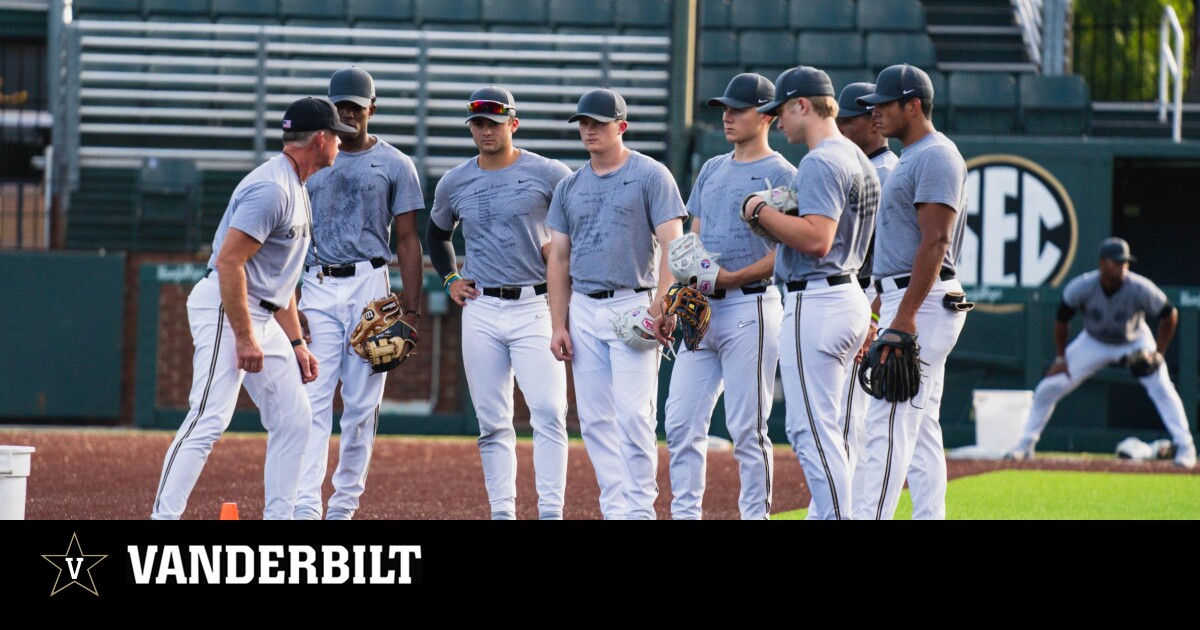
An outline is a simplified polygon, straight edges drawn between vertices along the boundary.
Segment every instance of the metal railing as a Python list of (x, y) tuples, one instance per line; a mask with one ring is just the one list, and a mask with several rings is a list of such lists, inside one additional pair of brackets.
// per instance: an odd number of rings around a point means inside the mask
[[(1087, 79), (1094, 102), (1123, 102), (1153, 104), (1159, 100), (1159, 78), (1154, 70), (1160, 63), (1163, 15), (1157, 11), (1152, 14), (1091, 15), (1075, 12), (1073, 24), (1073, 70)], [(1193, 32), (1195, 16), (1185, 16), (1180, 25), (1184, 33)], [(1184, 84), (1189, 79), (1191, 71), (1190, 64), (1184, 63), (1181, 67)]]
[(1168, 109), (1167, 98), (1169, 80), (1174, 82), (1172, 136), (1174, 143), (1182, 142), (1182, 100), (1184, 84), (1183, 65), (1185, 42), (1184, 33), (1174, 8), (1168, 5), (1164, 9), (1160, 23), (1159, 40), (1159, 78), (1158, 119), (1161, 124), (1166, 122)]
[(1042, 64), (1043, 4), (1043, 0), (1012, 0), (1017, 23), (1021, 29), (1024, 42), (1030, 61), (1040, 68)]

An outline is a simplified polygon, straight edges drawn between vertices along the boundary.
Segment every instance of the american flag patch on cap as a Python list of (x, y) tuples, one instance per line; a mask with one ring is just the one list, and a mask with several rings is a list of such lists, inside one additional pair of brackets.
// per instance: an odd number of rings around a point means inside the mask
[(287, 119), (284, 119), (282, 123), (282, 128), (285, 129), (290, 129), (291, 127), (291, 120)]

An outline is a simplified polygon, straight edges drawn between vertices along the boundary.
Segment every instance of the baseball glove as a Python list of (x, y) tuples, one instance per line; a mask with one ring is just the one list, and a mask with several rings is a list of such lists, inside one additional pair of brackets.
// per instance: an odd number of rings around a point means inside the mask
[(1163, 361), (1162, 355), (1158, 352), (1143, 349), (1135, 351), (1126, 356), (1126, 364), (1131, 374), (1136, 378), (1142, 378), (1154, 374), (1159, 368)]
[(361, 357), (370, 363), (374, 372), (383, 372), (396, 368), (412, 354), (418, 342), (418, 332), (400, 318), (404, 311), (403, 304), (396, 294), (392, 293), (384, 297), (373, 300), (364, 307), (360, 320), (351, 335), (349, 346)]
[(707, 297), (692, 287), (681, 287), (676, 293), (670, 307), (662, 312), (668, 315), (674, 315), (678, 317), (677, 330), (682, 337), (685, 347), (690, 351), (695, 351), (708, 331), (711, 317), (711, 310)]
[[(859, 383), (866, 392), (877, 399), (885, 399), (889, 402), (903, 402), (915, 397), (920, 387), (921, 371), (917, 336), (892, 329), (883, 329), (878, 332), (878, 336), (861, 363), (858, 373)], [(882, 352), (885, 347), (894, 348), (886, 363), (880, 364)], [(902, 355), (898, 356), (896, 350), (902, 351)]]
[(660, 348), (660, 344), (655, 336), (653, 318), (646, 307), (637, 307), (621, 313), (614, 313), (614, 317), (610, 320), (617, 338), (628, 346), (636, 350), (652, 350)]
[(779, 243), (779, 239), (767, 229), (758, 222), (757, 215), (753, 208), (749, 208), (753, 214), (749, 218), (746, 214), (746, 206), (751, 198), (757, 196), (762, 198), (769, 205), (788, 215), (798, 216), (798, 200), (796, 191), (786, 186), (772, 187), (767, 179), (767, 189), (749, 194), (743, 199), (739, 216), (755, 234), (772, 242)]
[(721, 254), (708, 252), (701, 242), (697, 234), (690, 233), (672, 241), (668, 247), (669, 257), (669, 267), (677, 282), (686, 285), (694, 284), (701, 293), (710, 294), (716, 290), (716, 281), (720, 268), (717, 263)]

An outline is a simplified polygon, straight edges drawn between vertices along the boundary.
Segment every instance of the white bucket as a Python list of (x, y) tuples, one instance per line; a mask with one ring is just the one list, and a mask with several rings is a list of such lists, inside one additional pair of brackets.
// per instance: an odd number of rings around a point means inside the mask
[(35, 451), (34, 447), (24, 446), (12, 446), (0, 445), (0, 520), (24, 520), (25, 516), (26, 488), (26, 481), (30, 474), (31, 466), (31, 454)]
[(985, 451), (1008, 452), (1018, 444), (1032, 404), (1033, 390), (974, 390), (973, 395), (973, 403), (976, 427), (976, 447)]

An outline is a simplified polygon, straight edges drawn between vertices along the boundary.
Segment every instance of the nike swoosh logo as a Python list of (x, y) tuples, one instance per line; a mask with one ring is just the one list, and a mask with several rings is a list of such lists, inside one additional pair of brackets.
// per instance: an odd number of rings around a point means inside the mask
[(914, 89), (911, 89), (907, 90), (903, 90), (903, 94), (906, 95), (911, 93), (916, 90)]
[(523, 180), (518, 180), (518, 182), (516, 183), (521, 184), (526, 183), (532, 181), (531, 179), (527, 179)]
[(544, 318), (546, 316), (545, 314), (535, 315), (535, 320), (539, 320)]
[(767, 99), (759, 99), (758, 102), (758, 104), (764, 104), (769, 102), (769, 100)]
[(752, 320), (750, 321), (740, 321), (738, 322), (738, 326), (739, 328), (743, 328), (749, 325), (754, 324), (756, 320)]
[(623, 181), (624, 185), (628, 185), (629, 184), (637, 181), (636, 178), (635, 180)]
[(797, 89), (793, 90), (791, 90), (786, 93), (786, 95), (790, 97), (790, 96), (794, 94), (799, 90)]
[(751, 177), (752, 180), (760, 180), (765, 179), (762, 177)]
[(376, 168), (386, 166), (383, 164), (371, 164), (372, 169), (373, 168)]

